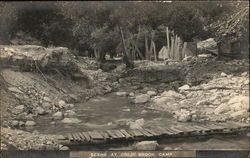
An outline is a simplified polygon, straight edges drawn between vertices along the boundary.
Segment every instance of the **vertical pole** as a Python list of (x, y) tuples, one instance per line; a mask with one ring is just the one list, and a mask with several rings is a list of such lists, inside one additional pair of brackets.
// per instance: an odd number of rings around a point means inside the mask
[(187, 42), (184, 42), (182, 50), (182, 57), (185, 58), (186, 56), (186, 52)]
[[(169, 58), (170, 58), (170, 45), (169, 36), (169, 32), (168, 27), (166, 27), (167, 39), (167, 52), (166, 57)], [(165, 61), (165, 58), (164, 59)]]
[(170, 58), (173, 59), (174, 59), (173, 53), (174, 49), (174, 37), (171, 37), (171, 43), (170, 54)]

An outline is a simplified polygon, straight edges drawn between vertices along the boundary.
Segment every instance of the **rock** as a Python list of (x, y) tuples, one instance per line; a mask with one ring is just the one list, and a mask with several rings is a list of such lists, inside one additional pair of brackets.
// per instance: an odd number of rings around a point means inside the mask
[(135, 150), (156, 150), (159, 145), (157, 142), (158, 141), (143, 141), (136, 143), (134, 146)]
[(147, 91), (147, 94), (150, 96), (155, 96), (156, 94), (156, 92), (154, 91)]
[(23, 121), (19, 121), (19, 125), (20, 127), (25, 126), (25, 123)]
[(190, 89), (190, 86), (188, 85), (184, 85), (178, 88), (180, 90), (186, 90)]
[(82, 121), (76, 118), (64, 118), (62, 121), (62, 123), (67, 123), (72, 124), (79, 123)]
[(130, 92), (129, 95), (130, 97), (134, 97), (135, 96), (134, 92)]
[(128, 125), (129, 123), (129, 128), (132, 129), (140, 129), (144, 126), (144, 122), (145, 122), (143, 118), (141, 119), (139, 119), (134, 122), (129, 122)]
[(248, 111), (249, 109), (249, 98), (248, 96), (244, 96), (240, 95), (238, 96), (234, 96), (234, 97), (230, 99), (228, 103), (230, 108), (235, 111), (245, 110)]
[(15, 93), (19, 93), (23, 94), (22, 90), (21, 92), (17, 87), (9, 87), (8, 90)]
[(69, 147), (65, 146), (64, 146), (59, 149), (60, 150), (70, 150)]
[(123, 78), (121, 78), (117, 81), (120, 81), (118, 82), (122, 84), (126, 83), (126, 80)]
[(121, 110), (125, 112), (130, 112), (132, 110), (128, 108), (126, 109)]
[(192, 120), (192, 116), (190, 112), (184, 109), (179, 110), (181, 111), (176, 111), (174, 117), (177, 118), (178, 121), (183, 122), (191, 121)]
[(66, 105), (65, 101), (61, 100), (58, 102), (58, 106), (61, 108), (64, 108)]
[(75, 112), (71, 110), (67, 110), (64, 114), (64, 116), (68, 117), (75, 116), (77, 114)]
[(18, 105), (20, 106), (16, 106), (12, 111), (12, 113), (16, 114), (20, 114), (20, 113), (24, 112), (25, 108), (24, 105)]
[(42, 107), (46, 109), (49, 109), (53, 107), (53, 105), (47, 102), (43, 103), (42, 102)]
[(146, 94), (140, 94), (142, 95), (137, 95), (135, 98), (135, 103), (138, 104), (142, 104), (148, 102), (150, 100), (150, 96)]
[(192, 56), (187, 56), (181, 61), (190, 61), (192, 58)]
[(240, 75), (242, 76), (247, 76), (248, 72), (245, 72)]
[(39, 115), (42, 115), (46, 113), (44, 109), (41, 107), (37, 107), (37, 109), (36, 110)]
[(116, 95), (119, 96), (127, 96), (127, 92), (116, 92)]
[(62, 112), (57, 112), (53, 114), (53, 117), (56, 119), (62, 119), (63, 117), (63, 116)]
[(43, 100), (47, 102), (51, 102), (51, 99), (48, 97), (44, 97)]
[(244, 81), (244, 85), (249, 85), (249, 79), (247, 79)]
[(172, 97), (176, 99), (182, 99), (186, 98), (182, 95), (172, 90), (168, 90), (170, 91), (165, 91), (160, 95), (163, 97)]
[(227, 74), (223, 72), (220, 74), (222, 77), (227, 77)]
[(13, 127), (17, 127), (19, 124), (19, 122), (17, 120), (13, 120), (12, 122), (11, 120), (11, 124)]
[(216, 115), (227, 112), (231, 109), (230, 108), (227, 104), (222, 104), (218, 106), (214, 111), (214, 112)]
[(25, 126), (35, 126), (37, 124), (33, 121), (26, 121)]
[(230, 114), (230, 117), (236, 119), (241, 118), (245, 116), (248, 116), (247, 111), (243, 110), (239, 111), (237, 111)]
[(143, 114), (143, 115), (147, 113), (147, 111), (146, 110), (142, 110), (141, 114)]
[(53, 121), (49, 123), (52, 125), (55, 125), (56, 123), (57, 122)]

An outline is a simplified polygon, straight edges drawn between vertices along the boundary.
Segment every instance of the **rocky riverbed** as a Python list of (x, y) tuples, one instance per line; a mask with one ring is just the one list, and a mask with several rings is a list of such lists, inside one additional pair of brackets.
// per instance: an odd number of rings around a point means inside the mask
[[(135, 107), (140, 107), (140, 114), (145, 114), (150, 110), (167, 112), (173, 115), (172, 119), (182, 122), (227, 121), (235, 121), (249, 123), (249, 75), (248, 68), (249, 64), (247, 60), (228, 60), (230, 61), (218, 60), (212, 56), (189, 57), (180, 62), (174, 61), (160, 61), (156, 62), (148, 61), (136, 61), (134, 69), (127, 70), (124, 64), (118, 64), (107, 72), (98, 68), (98, 64), (93, 60), (85, 58), (80, 58), (76, 59), (72, 57), (67, 49), (57, 48), (53, 51), (48, 51), (39, 47), (26, 46), (26, 48), (21, 48), (17, 47), (4, 49), (5, 53), (1, 59), (5, 61), (11, 59), (10, 63), (7, 62), (3, 69), (1, 69), (1, 104), (2, 120), (1, 145), (2, 149), (48, 149), (63, 150), (68, 148), (63, 147), (55, 142), (60, 136), (40, 134), (39, 131), (28, 132), (19, 129), (27, 130), (29, 127), (37, 126), (37, 120), (42, 117), (46, 117), (50, 118), (49, 124), (53, 125), (59, 121), (64, 124), (77, 124), (82, 122), (77, 116), (77, 106), (87, 101), (95, 96), (101, 96), (111, 92), (115, 92), (117, 97), (126, 97), (129, 102)], [(123, 124), (133, 129), (148, 125), (142, 117), (130, 120), (126, 120)], [(35, 52), (37, 49), (45, 55), (36, 58), (41, 65), (35, 66), (32, 57), (26, 55), (22, 50)], [(50, 52), (60, 52), (62, 49), (64, 55), (58, 58), (59, 61), (63, 60), (68, 62), (58, 62), (61, 64), (55, 64), (55, 60), (47, 60), (47, 56), (53, 57)], [(30, 65), (25, 65), (26, 70), (19, 69), (25, 61), (29, 61)], [(126, 107), (123, 111), (130, 112), (132, 108)], [(69, 64), (75, 70), (71, 72), (68, 68)], [(19, 64), (13, 64), (17, 59)], [(25, 144), (21, 145), (22, 140)]]

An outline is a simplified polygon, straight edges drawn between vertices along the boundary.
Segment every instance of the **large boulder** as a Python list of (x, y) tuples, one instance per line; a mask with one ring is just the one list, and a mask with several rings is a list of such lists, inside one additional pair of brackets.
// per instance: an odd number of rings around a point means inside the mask
[(143, 94), (135, 96), (135, 103), (138, 104), (142, 104), (148, 102), (150, 100), (150, 96), (147, 94)]
[(236, 96), (230, 99), (228, 103), (230, 108), (235, 111), (245, 110), (248, 111), (249, 109), (249, 96), (245, 96), (239, 95), (240, 96)]
[(141, 141), (143, 142), (139, 142), (134, 145), (135, 150), (156, 150), (159, 145), (157, 142), (158, 141)]
[(133, 122), (129, 122), (128, 125), (129, 123), (129, 128), (132, 129), (142, 129), (142, 127), (143, 127), (145, 122), (143, 118), (141, 119), (139, 119)]

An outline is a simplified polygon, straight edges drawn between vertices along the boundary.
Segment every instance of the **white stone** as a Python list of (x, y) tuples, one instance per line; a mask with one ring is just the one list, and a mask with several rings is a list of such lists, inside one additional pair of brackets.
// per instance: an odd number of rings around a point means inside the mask
[(61, 108), (65, 107), (66, 105), (65, 101), (61, 100), (58, 102), (58, 106)]
[(243, 110), (239, 111), (237, 111), (230, 114), (230, 118), (231, 117), (236, 119), (241, 117), (248, 116), (247, 113), (247, 111)]
[(137, 95), (135, 98), (135, 103), (138, 104), (142, 104), (148, 102), (150, 100), (150, 96), (146, 94), (140, 94), (142, 95)]
[(247, 96), (238, 95), (240, 96), (236, 96), (230, 99), (228, 103), (230, 108), (235, 111), (245, 110), (249, 110), (249, 97)]
[(222, 72), (221, 75), (222, 77), (226, 77), (228, 75), (226, 73)]
[(170, 91), (164, 91), (161, 95), (161, 96), (166, 97), (172, 97), (178, 99), (182, 99), (186, 98), (182, 95), (172, 90), (168, 90)]
[(62, 121), (62, 123), (69, 123), (70, 124), (79, 123), (82, 121), (76, 118), (64, 118)]
[(61, 112), (57, 112), (53, 114), (53, 117), (57, 119), (62, 119), (63, 117), (63, 113)]
[(177, 111), (175, 112), (175, 116), (173, 117), (177, 118), (178, 121), (183, 122), (191, 121), (192, 120), (192, 116), (190, 112), (184, 109), (179, 110), (181, 111)]
[(156, 94), (156, 92), (154, 91), (147, 91), (147, 94), (150, 96), (155, 96)]
[(49, 102), (51, 102), (51, 99), (48, 97), (44, 97), (43, 100)]
[(187, 85), (184, 85), (178, 88), (180, 90), (189, 90), (190, 88), (190, 86), (186, 84)]
[(127, 96), (127, 92), (116, 92), (116, 95), (119, 96)]
[(64, 116), (71, 117), (71, 116), (75, 116), (77, 114), (75, 112), (71, 110), (67, 110), (64, 114)]
[(135, 96), (134, 92), (130, 92), (129, 95), (130, 97), (134, 97)]
[(131, 122), (127, 123), (129, 124), (129, 128), (132, 129), (141, 129), (144, 125), (145, 122), (143, 118), (141, 119), (139, 119), (133, 122)]
[(20, 105), (18, 106), (17, 106), (11, 111), (15, 114), (19, 114), (23, 112), (24, 112), (25, 108), (24, 105)]
[(27, 121), (25, 124), (25, 126), (35, 126), (37, 124), (33, 121)]
[(46, 113), (44, 109), (40, 107), (36, 107), (38, 108), (36, 109), (38, 114), (42, 115)]
[(139, 142), (134, 145), (135, 150), (156, 150), (159, 145), (157, 142), (158, 141), (141, 141), (143, 142)]
[(22, 93), (20, 94), (24, 93), (21, 91), (16, 87), (9, 87), (8, 90), (15, 93)]

